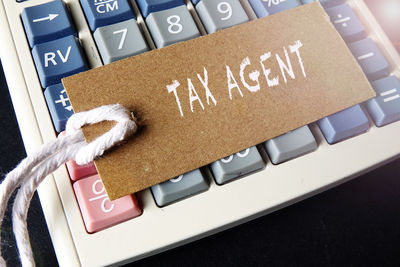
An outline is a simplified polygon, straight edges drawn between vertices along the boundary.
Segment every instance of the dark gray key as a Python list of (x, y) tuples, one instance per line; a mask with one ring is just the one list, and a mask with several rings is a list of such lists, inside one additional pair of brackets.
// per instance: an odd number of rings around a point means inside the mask
[(349, 48), (357, 60), (359, 64), (363, 70), (366, 76), (371, 80), (375, 80), (389, 76), (390, 68), (389, 64), (379, 49), (375, 44), (370, 38), (367, 38), (362, 40), (349, 44)]
[(132, 19), (126, 21), (102, 27), (98, 28), (94, 33), (94, 38), (104, 63), (107, 64), (127, 57), (136, 55), (144, 52), (149, 50), (149, 49), (141, 33), (137, 24), (136, 20)]
[(158, 48), (164, 47), (178, 42), (188, 40), (200, 36), (200, 33), (195, 23), (186, 6), (182, 5), (174, 8), (152, 13), (146, 18), (146, 22), (153, 39), (155, 43)]
[(263, 144), (271, 160), (274, 164), (278, 164), (311, 152), (317, 149), (317, 144), (315, 139), (308, 126), (304, 126), (302, 127), (267, 141)]
[(353, 42), (362, 39), (366, 37), (365, 29), (351, 8), (348, 4), (344, 4), (326, 9), (326, 11), (335, 27), (342, 37), (346, 42)]
[(394, 76), (388, 77), (371, 83), (377, 94), (377, 97), (366, 102), (366, 105), (369, 113), (375, 122), (376, 126), (380, 127), (396, 121), (400, 120), (400, 82), (398, 78)]
[[(326, 8), (327, 8), (342, 4), (346, 0), (319, 0), (322, 5)], [(303, 4), (306, 4), (311, 3), (316, 1), (318, 0), (302, 0)]]
[(236, 25), (249, 21), (249, 19), (239, 1), (240, 0), (202, 0), (196, 5), (196, 9), (199, 16), (208, 33), (211, 33)]
[(347, 109), (324, 118), (317, 122), (324, 136), (329, 144), (336, 143), (356, 135), (366, 132), (369, 128), (369, 124), (368, 119), (363, 111), (359, 105), (356, 105)]
[(156, 185), (151, 187), (152, 192), (156, 202), (158, 206), (164, 206), (187, 197), (206, 191), (209, 187), (209, 185), (199, 169), (195, 170), (179, 176), (170, 180)]
[(251, 173), (264, 168), (265, 165), (256, 147), (252, 146), (254, 147), (249, 148), (227, 157), (212, 163), (210, 167), (215, 179), (218, 184), (222, 184), (226, 183), (243, 175)]

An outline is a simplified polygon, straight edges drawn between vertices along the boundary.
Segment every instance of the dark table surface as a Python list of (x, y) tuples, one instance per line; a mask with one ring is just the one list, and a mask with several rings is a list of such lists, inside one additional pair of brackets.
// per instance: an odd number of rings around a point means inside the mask
[[(400, 158), (384, 166), (328, 191), (271, 214), (203, 239), (131, 264), (133, 266), (219, 266), (302, 265), (327, 265), (400, 266)], [(0, 179), (25, 157), (25, 152), (9, 95), (1, 67), (0, 75)], [(30, 235), (36, 261), (38, 266), (58, 266), (38, 198), (35, 194), (29, 213), (29, 223)], [(9, 208), (1, 233), (2, 237), (2, 252), (6, 257), (9, 266), (19, 266), (18, 256), (12, 232)], [(369, 0), (375, 5), (379, 2)]]

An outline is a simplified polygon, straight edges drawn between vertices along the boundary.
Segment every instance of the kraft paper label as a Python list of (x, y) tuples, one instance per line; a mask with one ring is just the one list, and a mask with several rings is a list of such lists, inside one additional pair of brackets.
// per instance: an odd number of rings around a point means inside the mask
[[(342, 39), (336, 31), (319, 3), (314, 3), (227, 29), (210, 35), (156, 50), (123, 60), (64, 79), (62, 79), (75, 113), (107, 104), (120, 103), (134, 112), (141, 124), (139, 132), (124, 144), (112, 150), (95, 163), (111, 200), (136, 192), (240, 151), (374, 97), (375, 93)], [(86, 138), (90, 140), (111, 128), (110, 122), (84, 128)]]

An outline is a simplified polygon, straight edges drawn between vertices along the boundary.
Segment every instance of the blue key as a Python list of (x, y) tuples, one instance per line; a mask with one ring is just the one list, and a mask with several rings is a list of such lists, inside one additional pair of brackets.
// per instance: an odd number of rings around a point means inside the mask
[(389, 64), (379, 49), (371, 39), (368, 38), (349, 44), (349, 48), (357, 60), (359, 64), (363, 70), (366, 76), (371, 80), (376, 80), (388, 76), (390, 71), (390, 67)]
[(369, 125), (368, 120), (365, 114), (359, 105), (356, 105), (352, 107), (332, 115), (324, 118), (317, 122), (320, 128), (328, 143), (331, 144), (336, 143), (348, 138), (365, 132), (369, 129)]
[(264, 17), (270, 14), (274, 14), (283, 11), (300, 6), (302, 1), (298, 0), (283, 0), (285, 1), (279, 0), (249, 0), (250, 3), (253, 9), (258, 17)]
[[(344, 3), (345, 0), (319, 0), (322, 5), (326, 8), (332, 7)], [(315, 0), (302, 0), (303, 4), (306, 4), (311, 3), (317, 1)]]
[(68, 97), (66, 91), (61, 83), (55, 85), (49, 86), (44, 92), (44, 94), (53, 122), (55, 128), (58, 133), (64, 131), (66, 123), (70, 116), (74, 113)]
[(193, 5), (195, 5), (201, 1), (199, 0), (192, 0)]
[(43, 88), (59, 83), (62, 78), (87, 70), (87, 67), (81, 50), (76, 38), (73, 36), (68, 36), (57, 40), (39, 44), (33, 47), (32, 53), (39, 76), (41, 84)]
[(21, 18), (23, 22), (28, 40), (31, 47), (39, 43), (50, 41), (70, 35), (76, 34), (70, 18), (61, 0), (50, 2), (40, 5), (29, 7), (24, 9), (21, 14)]
[(377, 94), (377, 97), (368, 101), (366, 104), (369, 113), (375, 122), (376, 126), (380, 127), (396, 121), (400, 120), (400, 82), (398, 78), (394, 76), (391, 76), (371, 83)]
[(83, 9), (87, 19), (89, 25), (92, 31), (95, 31), (97, 28), (130, 19), (135, 18), (130, 6), (127, 0), (80, 0)]
[[(183, 0), (137, 0), (137, 2), (141, 11), (143, 16), (146, 17), (151, 13), (173, 8), (181, 5), (185, 5), (185, 1)], [(199, 2), (198, 0), (196, 3)]]
[(362, 39), (366, 37), (365, 28), (361, 23), (356, 15), (348, 4), (343, 4), (341, 5), (326, 9), (326, 13), (330, 16), (330, 18), (336, 29), (342, 37), (346, 42), (353, 42)]

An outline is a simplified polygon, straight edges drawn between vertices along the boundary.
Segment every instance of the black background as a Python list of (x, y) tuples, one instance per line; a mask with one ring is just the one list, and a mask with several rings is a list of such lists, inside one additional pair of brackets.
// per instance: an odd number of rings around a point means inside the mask
[[(233, 266), (288, 265), (292, 266), (305, 265), (311, 266), (320, 265), (334, 266), (338, 265), (369, 266), (383, 265), (388, 266), (400, 266), (400, 160), (396, 160), (388, 164), (347, 183), (301, 202), (250, 222), (212, 236), (131, 264), (133, 266)], [(2, 71), (0, 68), (0, 178), (14, 168), (19, 161), (26, 156)], [(56, 266), (57, 263), (38, 199), (35, 194), (29, 213), (29, 226), (32, 245), (38, 266)], [(8, 210), (1, 233), (2, 239), (2, 251), (6, 258), (9, 266), (18, 266), (19, 262), (11, 227), (10, 210)], [(400, 30), (390, 34), (393, 41), (400, 40)], [(380, 9), (378, 3), (387, 2), (369, 0), (376, 10)], [(384, 17), (384, 13), (376, 11), (376, 17)]]

